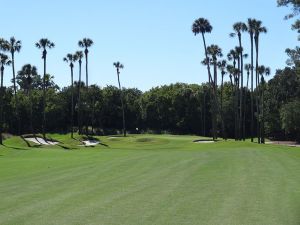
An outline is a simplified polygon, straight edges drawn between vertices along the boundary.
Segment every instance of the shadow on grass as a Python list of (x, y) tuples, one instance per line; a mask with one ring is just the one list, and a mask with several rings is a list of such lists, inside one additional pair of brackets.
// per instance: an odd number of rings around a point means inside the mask
[(99, 144), (105, 147), (109, 148), (109, 145), (105, 144), (100, 142)]
[[(30, 149), (18, 147), (14, 147), (3, 144), (4, 147), (11, 149), (20, 150), (22, 150), (25, 151)], [(38, 145), (32, 145), (34, 146), (29, 145), (28, 147), (33, 148), (31, 147), (35, 148), (39, 148), (42, 146)]]

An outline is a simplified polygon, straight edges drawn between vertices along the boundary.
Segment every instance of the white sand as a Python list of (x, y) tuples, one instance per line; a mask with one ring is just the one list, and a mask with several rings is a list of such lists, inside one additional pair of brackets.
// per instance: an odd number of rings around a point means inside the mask
[(282, 145), (292, 147), (300, 147), (300, 144), (294, 143), (295, 142), (283, 141), (267, 141), (269, 142), (265, 142), (265, 144), (269, 144)]
[(45, 139), (38, 137), (34, 138), (25, 138), (26, 141), (29, 141), (37, 144), (44, 145), (55, 145), (60, 143), (57, 142), (50, 141), (48, 140), (46, 141)]
[(200, 144), (213, 143), (215, 142), (213, 141), (199, 141), (194, 143)]
[(84, 144), (79, 146), (94, 146), (99, 144), (101, 142), (94, 140), (86, 140), (81, 142)]

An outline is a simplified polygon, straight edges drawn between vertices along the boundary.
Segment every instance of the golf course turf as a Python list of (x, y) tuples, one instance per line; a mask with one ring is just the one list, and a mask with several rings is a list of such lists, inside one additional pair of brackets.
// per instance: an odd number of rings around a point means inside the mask
[(116, 224), (121, 225), (174, 225), (197, 224), (248, 225), (252, 224), (267, 225), (300, 225), (300, 148), (270, 145), (260, 145), (248, 142), (222, 141), (215, 143), (192, 143), (200, 137), (192, 136), (148, 135), (132, 135), (126, 138), (120, 137), (98, 137), (102, 144), (95, 147), (80, 147), (80, 142), (65, 135), (54, 135), (50, 137), (61, 142), (58, 146), (40, 146), (32, 144), (30, 148), (21, 138), (15, 137), (5, 140), (4, 146), (0, 147), (0, 225), (46, 225), (50, 224), (73, 225), (101, 224), (106, 225)]

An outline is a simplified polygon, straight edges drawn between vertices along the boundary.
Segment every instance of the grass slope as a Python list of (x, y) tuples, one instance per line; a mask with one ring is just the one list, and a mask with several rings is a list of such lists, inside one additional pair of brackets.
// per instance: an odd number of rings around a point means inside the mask
[(30, 148), (20, 139), (16, 137), (6, 140), (5, 147), (0, 147), (0, 225), (17, 224), (39, 225), (62, 224), (66, 225), (107, 224), (133, 225), (138, 224), (148, 225), (220, 224), (224, 225), (261, 224), (284, 225), (300, 224), (300, 149), (281, 146), (264, 146), (250, 143), (222, 142), (211, 144), (201, 144), (191, 143), (198, 137), (188, 136), (148, 135), (138, 135), (125, 138), (99, 137), (104, 144), (93, 148), (78, 147), (80, 136), (73, 140), (64, 135), (52, 135), (52, 138), (61, 141), (61, 146), (37, 147)]

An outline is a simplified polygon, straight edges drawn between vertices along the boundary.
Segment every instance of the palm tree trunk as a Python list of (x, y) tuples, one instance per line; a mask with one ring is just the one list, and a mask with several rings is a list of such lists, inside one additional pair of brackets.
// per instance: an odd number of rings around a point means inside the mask
[(224, 74), (222, 70), (221, 85), (221, 113), (222, 129), (222, 138), (226, 140), (227, 140), (227, 136), (225, 130), (224, 121), (223, 106), (223, 94), (224, 78)]
[(206, 106), (206, 94), (204, 90), (203, 101), (203, 135), (205, 138), (206, 132), (206, 109), (205, 111), (206, 107), (205, 104)]
[(212, 110), (213, 114), (212, 115), (212, 124), (213, 132), (212, 130), (213, 136), (212, 134), (214, 141), (216, 137), (216, 130), (214, 124), (214, 117), (216, 116), (214, 112), (217, 112), (217, 105), (216, 94), (214, 88), (215, 90), (214, 84), (214, 80), (212, 78), (209, 62), (209, 59), (207, 51), (206, 43), (204, 33), (202, 33), (203, 45), (204, 45), (205, 55), (207, 61), (206, 65), (207, 65), (208, 76), (210, 87), (212, 90), (212, 100), (213, 98)]
[(92, 104), (92, 119), (91, 123), (92, 121), (91, 126), (92, 136), (94, 133), (94, 123), (95, 117), (94, 119), (95, 115), (95, 98), (93, 95)]
[[(86, 84), (87, 98), (88, 96), (89, 85), (88, 82), (88, 55), (87, 48), (85, 53), (86, 65)], [(86, 133), (88, 136), (88, 121), (89, 119), (88, 118), (90, 117), (86, 116), (84, 122), (85, 120), (85, 127)], [(89, 100), (89, 99), (86, 100), (88, 104)]]
[[(202, 33), (203, 44), (204, 46), (206, 60), (207, 60), (209, 59), (207, 51), (206, 43), (204, 33)], [(208, 80), (211, 85), (213, 82), (211, 74), (209, 62), (207, 62), (208, 79)]]
[(32, 97), (31, 88), (31, 84), (29, 87), (29, 91), (30, 105), (30, 130), (32, 134), (34, 134), (33, 125), (33, 116), (32, 101)]
[(236, 76), (235, 81), (235, 87), (234, 102), (235, 119), (235, 140), (237, 141), (239, 138), (238, 125), (239, 127), (238, 114), (238, 79)]
[(261, 83), (262, 84), (261, 97), (261, 143), (264, 144), (265, 144), (264, 129), (264, 85), (265, 84)]
[(260, 117), (259, 100), (260, 94), (258, 82), (259, 77), (258, 70), (258, 63), (259, 47), (259, 41), (258, 43), (259, 38), (257, 35), (255, 38), (256, 57), (256, 90), (257, 95), (256, 97), (257, 119), (257, 131), (258, 143), (261, 143), (260, 126)]
[(88, 86), (88, 54), (89, 53), (85, 52), (86, 66), (86, 86), (88, 89), (89, 84)]
[(13, 80), (14, 91), (15, 105), (15, 114), (17, 119), (18, 127), (18, 133), (20, 136), (21, 132), (21, 127), (18, 109), (18, 99), (17, 94), (16, 81), (15, 70), (14, 55), (14, 51), (11, 51), (12, 63)]
[(3, 132), (3, 102), (4, 96), (3, 83), (3, 79), (4, 67), (2, 64), (1, 69), (1, 80), (0, 97), (0, 143), (2, 146), (3, 142), (2, 134)]
[(240, 94), (240, 125), (239, 124), (241, 135), (242, 133), (242, 139), (245, 140), (244, 126), (243, 113), (243, 69), (244, 71), (243, 64), (243, 55), (242, 46), (241, 35), (239, 35), (239, 45), (241, 49), (240, 58), (241, 63), (240, 68), (241, 81)]
[(71, 138), (73, 138), (73, 134), (74, 120), (74, 94), (73, 79), (73, 66), (71, 66)]
[(251, 101), (251, 142), (255, 141), (253, 140), (254, 136), (254, 109), (253, 92), (253, 54), (254, 56), (253, 51), (253, 34), (250, 35), (251, 45), (251, 93), (250, 97)]
[(238, 74), (237, 81), (236, 98), (236, 107), (237, 123), (237, 136), (238, 140), (241, 140), (241, 124), (240, 109), (241, 105), (239, 105), (240, 100), (239, 96), (240, 98), (240, 83), (241, 67), (241, 59), (239, 56), (238, 61), (238, 68), (239, 72)]
[(81, 69), (82, 63), (83, 62), (79, 61), (79, 80), (78, 95), (78, 129), (80, 135), (82, 133), (81, 122)]
[(246, 105), (247, 95), (249, 80), (249, 71), (247, 71), (247, 82), (246, 87), (244, 93), (244, 99), (243, 103), (244, 107), (243, 116), (243, 129), (244, 139), (243, 139), (245, 142), (246, 130)]
[(117, 73), (118, 77), (118, 81), (119, 87), (121, 94), (121, 100), (122, 112), (123, 128), (123, 136), (126, 137), (126, 132), (125, 117), (124, 107), (123, 100), (123, 90), (122, 92), (119, 76), (119, 70)]
[(46, 107), (46, 81), (45, 83), (46, 75), (46, 54), (45, 50), (46, 51), (45, 49), (43, 55), (44, 61), (44, 68), (43, 85), (43, 117), (42, 134), (44, 139), (46, 139), (46, 127), (45, 129), (46, 123), (46, 115), (45, 111)]
[(218, 128), (217, 121), (217, 111), (216, 106), (217, 102), (214, 100), (216, 100), (217, 90), (217, 63), (218, 62), (214, 61), (214, 71), (213, 88), (213, 101), (214, 105), (213, 110), (213, 116), (212, 114), (213, 120), (213, 140), (216, 140), (217, 138), (217, 126)]

